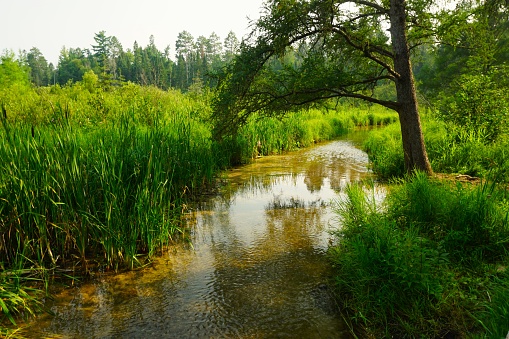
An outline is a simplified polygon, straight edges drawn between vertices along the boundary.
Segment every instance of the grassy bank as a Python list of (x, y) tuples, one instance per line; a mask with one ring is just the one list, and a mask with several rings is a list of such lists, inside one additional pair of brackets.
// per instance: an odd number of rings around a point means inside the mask
[[(331, 258), (335, 266), (336, 288), (346, 316), (361, 337), (490, 338), (504, 338), (509, 328), (509, 275), (507, 268), (509, 261), (509, 208), (507, 186), (509, 179), (509, 145), (506, 133), (495, 139), (486, 137), (484, 129), (469, 129), (443, 121), (430, 114), (425, 114), (422, 118), (425, 142), (429, 158), (436, 176), (431, 179), (422, 174), (406, 178), (399, 123), (372, 132), (364, 144), (374, 172), (388, 183), (388, 197), (382, 205), (377, 206), (366, 187), (350, 186), (347, 191), (348, 198), (337, 205), (337, 211), (342, 221), (337, 236), (337, 245), (330, 249)], [(455, 179), (470, 179), (466, 184)]]
[(507, 268), (509, 261), (509, 249), (508, 194), (506, 189), (495, 184), (482, 183), (475, 186), (431, 179), (418, 173), (415, 177), (399, 180), (389, 186), (389, 193), (384, 204), (377, 206), (368, 187), (350, 186), (347, 190), (347, 199), (337, 202), (337, 212), (341, 220), (341, 226), (336, 235), (338, 244), (330, 249), (330, 256), (335, 268), (335, 282), (339, 299), (343, 306), (345, 317), (357, 331), (358, 337), (419, 337), (423, 338), (464, 337), (500, 338), (505, 336), (509, 328), (509, 275)]
[[(0, 196), (1, 228), (0, 252), (3, 272), (0, 276), (0, 284), (7, 297), (2, 297), (4, 315), (14, 321), (13, 314), (26, 314), (28, 309), (37, 310), (41, 294), (35, 289), (45, 289), (52, 279), (64, 276), (80, 276), (94, 270), (129, 268), (141, 265), (182, 231), (179, 220), (187, 196), (210, 183), (218, 166), (212, 154), (210, 143), (190, 122), (177, 120), (156, 124), (150, 128), (137, 124), (126, 117), (124, 121), (87, 131), (67, 125), (56, 127), (46, 126), (5, 128), (0, 142), (1, 176)], [(17, 297), (30, 301), (30, 305), (17, 301)], [(24, 292), (29, 290), (35, 294), (28, 293), (28, 299)]]
[[(425, 115), (423, 121), (424, 138), (428, 154), (433, 170), (438, 173), (455, 173), (484, 178), (491, 181), (500, 182), (509, 182), (509, 139), (505, 133), (495, 140), (487, 139), (483, 131), (468, 131), (451, 123), (447, 123)], [(380, 178), (400, 177), (404, 175), (404, 162), (399, 123), (374, 132), (369, 137), (364, 146), (369, 155), (373, 170)]]
[(2, 236), (0, 240), (0, 293), (3, 324), (12, 323), (41, 311), (43, 299), (53, 280), (71, 281), (73, 276), (84, 276), (92, 270), (112, 270), (138, 267), (184, 232), (180, 217), (190, 199), (213, 187), (216, 177), (223, 169), (250, 161), (257, 156), (292, 150), (336, 137), (359, 125), (382, 124), (396, 121), (396, 116), (383, 110), (341, 107), (337, 110), (303, 110), (279, 119), (252, 117), (236, 136), (213, 141), (209, 103), (212, 93), (184, 94), (173, 90), (165, 91), (128, 84), (115, 88), (102, 89), (88, 79), (78, 84), (35, 89), (15, 86), (0, 91), (1, 114), (0, 120), (0, 229)]

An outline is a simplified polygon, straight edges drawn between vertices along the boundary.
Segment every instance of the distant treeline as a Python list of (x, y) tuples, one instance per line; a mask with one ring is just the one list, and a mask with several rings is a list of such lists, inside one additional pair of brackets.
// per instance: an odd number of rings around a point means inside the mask
[(214, 86), (213, 79), (210, 75), (212, 71), (231, 61), (239, 48), (240, 42), (232, 30), (223, 41), (215, 32), (208, 37), (200, 36), (195, 39), (187, 30), (179, 33), (175, 46), (175, 61), (171, 58), (169, 45), (162, 51), (157, 48), (153, 36), (150, 37), (149, 44), (145, 47), (139, 46), (135, 40), (132, 48), (125, 49), (115, 36), (108, 36), (104, 30), (94, 35), (95, 44), (88, 48), (69, 48), (63, 47), (60, 53), (57, 66), (49, 62), (37, 47), (32, 48), (27, 52), (23, 50), (16, 59), (13, 53), (4, 53), (2, 59), (15, 59), (24, 67), (30, 75), (30, 81), (36, 86), (44, 86), (57, 84), (61, 85), (82, 80), (85, 73), (92, 71), (100, 77), (101, 81), (110, 84), (128, 81), (142, 85), (152, 85), (162, 89), (175, 88), (187, 91), (191, 85), (201, 86), (205, 85)]

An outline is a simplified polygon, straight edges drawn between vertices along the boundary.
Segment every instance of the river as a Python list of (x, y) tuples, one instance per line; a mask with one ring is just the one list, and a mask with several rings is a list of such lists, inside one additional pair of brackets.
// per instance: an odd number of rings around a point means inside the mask
[(223, 184), (219, 194), (191, 208), (186, 217), (191, 242), (183, 242), (172, 247), (148, 267), (139, 270), (116, 274), (97, 274), (92, 281), (62, 290), (49, 305), (55, 316), (42, 315), (20, 333), (26, 337), (69, 338), (349, 338), (348, 331), (341, 320), (336, 303), (327, 284), (330, 270), (325, 253), (332, 239), (330, 231), (339, 227), (331, 208), (331, 201), (337, 199), (346, 184), (371, 177), (367, 155), (356, 147), (358, 133), (341, 139), (283, 155), (262, 157), (248, 165), (228, 171), (222, 178)]

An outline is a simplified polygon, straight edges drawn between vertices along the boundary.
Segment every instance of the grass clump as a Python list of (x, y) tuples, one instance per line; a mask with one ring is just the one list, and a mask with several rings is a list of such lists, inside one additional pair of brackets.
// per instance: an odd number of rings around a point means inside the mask
[(509, 283), (506, 266), (509, 261), (507, 249), (509, 245), (509, 227), (507, 207), (507, 193), (493, 185), (484, 184), (474, 187), (444, 183), (430, 179), (423, 174), (417, 173), (414, 177), (403, 179), (392, 186), (383, 206), (375, 206), (373, 199), (368, 199), (364, 190), (358, 186), (349, 186), (346, 191), (348, 199), (338, 202), (337, 211), (341, 218), (341, 228), (337, 232), (338, 244), (330, 249), (338, 295), (344, 307), (346, 317), (363, 336), (382, 337), (468, 337), (474, 335), (489, 337), (504, 336), (507, 332), (507, 304), (509, 293), (506, 288)]
[[(43, 310), (43, 304), (40, 297), (44, 294), (40, 289), (26, 286), (36, 282), (40, 281), (40, 273), (33, 269), (28, 269), (24, 270), (11, 270), (3, 271), (0, 275), (0, 308), (4, 317), (0, 317), (0, 323), (7, 321), (13, 325), (17, 325), (16, 320), (20, 318), (26, 319), (30, 316), (34, 316)], [(7, 333), (3, 333), (0, 326), (0, 335), (7, 335)]]

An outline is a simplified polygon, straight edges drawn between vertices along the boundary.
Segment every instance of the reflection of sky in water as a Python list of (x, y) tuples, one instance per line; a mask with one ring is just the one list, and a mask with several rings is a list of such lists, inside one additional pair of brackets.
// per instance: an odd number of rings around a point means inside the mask
[(329, 239), (328, 228), (331, 219), (336, 218), (330, 208), (331, 201), (336, 199), (343, 188), (349, 183), (365, 179), (371, 175), (367, 168), (368, 160), (367, 155), (347, 141), (335, 141), (285, 155), (264, 157), (257, 160), (253, 163), (230, 171), (227, 180), (231, 184), (225, 188), (230, 198), (225, 201), (224, 196), (214, 200), (211, 206), (202, 206), (204, 210), (222, 211), (220, 216), (208, 217), (216, 220), (204, 220), (205, 223), (221, 224), (220, 218), (227, 219), (227, 223), (236, 225), (225, 232), (215, 237), (234, 237), (236, 241), (248, 244), (258, 237), (266, 232), (266, 211), (278, 207), (283, 208), (292, 207), (314, 208), (319, 207), (320, 219), (319, 231), (312, 233), (319, 248), (326, 248)]

